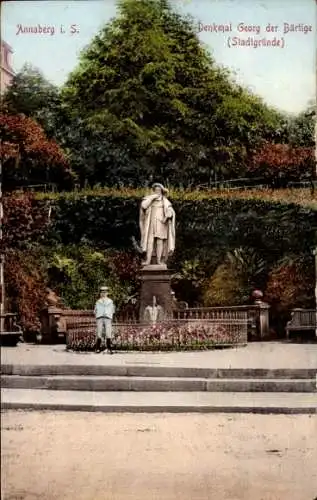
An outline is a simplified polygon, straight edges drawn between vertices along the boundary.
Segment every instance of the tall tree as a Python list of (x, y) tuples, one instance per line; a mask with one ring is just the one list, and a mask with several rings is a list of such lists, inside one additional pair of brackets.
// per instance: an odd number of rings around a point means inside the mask
[(314, 149), (311, 147), (295, 147), (289, 144), (274, 144), (266, 142), (262, 146), (253, 156), (250, 162), (248, 173), (252, 176), (265, 178), (271, 185), (278, 188), (287, 186), (289, 182), (307, 181), (311, 178), (312, 170), (315, 164), (314, 157)]
[(0, 144), (0, 156), (3, 166), (3, 190), (12, 190), (24, 185), (50, 183), (55, 183), (61, 188), (70, 188), (75, 177), (69, 165), (68, 159), (64, 152), (54, 140), (48, 139), (41, 126), (32, 119), (22, 115), (12, 115), (4, 113), (0, 115), (0, 132), (2, 140)]
[[(164, 0), (120, 0), (120, 15), (101, 30), (81, 56), (79, 65), (70, 76), (62, 91), (64, 123), (68, 124), (65, 145), (70, 148), (75, 167), (83, 178), (88, 176), (91, 182), (137, 184), (151, 178), (167, 179), (171, 184), (209, 183), (217, 173), (223, 176), (243, 173), (249, 151), (253, 149), (260, 137), (271, 137), (280, 119), (279, 114), (265, 106), (259, 98), (250, 94), (233, 82), (228, 72), (216, 65), (213, 58), (200, 43), (196, 33), (196, 26), (192, 19), (184, 18), (172, 10), (168, 2)], [(89, 139), (95, 148), (86, 150), (82, 145)]]
[(3, 97), (3, 103), (11, 114), (23, 114), (36, 120), (42, 126), (49, 137), (54, 136), (56, 125), (56, 117), (60, 103), (59, 89), (44, 78), (40, 70), (26, 63), (20, 71), (13, 78), (12, 83), (8, 88)]
[(306, 181), (315, 179), (315, 159), (314, 155), (316, 111), (313, 103), (311, 103), (306, 110), (295, 116), (285, 117), (285, 121), (281, 128), (281, 133), (274, 136), (271, 141), (262, 141), (250, 159), (247, 175), (266, 178), (270, 183), (276, 187), (284, 187), (290, 182)]
[(290, 143), (297, 146), (306, 147), (314, 147), (315, 143), (315, 135), (316, 115), (316, 111), (315, 107), (309, 105), (306, 110), (290, 120), (289, 127), (289, 139)]

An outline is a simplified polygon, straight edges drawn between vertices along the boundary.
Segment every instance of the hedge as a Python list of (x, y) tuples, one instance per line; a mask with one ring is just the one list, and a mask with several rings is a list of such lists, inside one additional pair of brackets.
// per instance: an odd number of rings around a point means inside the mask
[[(288, 204), (292, 203), (312, 208), (317, 209), (317, 199), (315, 194), (311, 193), (311, 190), (307, 188), (267, 189), (259, 189), (255, 188), (247, 189), (214, 189), (196, 189), (192, 190), (186, 189), (169, 189), (169, 198), (173, 200), (187, 200), (200, 201), (204, 199), (209, 199), (220, 198), (228, 200), (236, 199), (247, 200), (255, 200), (284, 203)], [(46, 192), (36, 192), (37, 199), (45, 200), (46, 199), (50, 200), (67, 199), (74, 200), (89, 196), (99, 196), (126, 198), (134, 198), (139, 199), (148, 191), (144, 188), (135, 189), (123, 187), (122, 189), (102, 187), (96, 187), (96, 188), (71, 191), (50, 193)]]
[[(317, 220), (317, 211), (312, 207), (290, 203), (252, 199), (216, 197), (207, 198), (203, 196), (196, 199), (184, 196), (170, 197), (176, 212), (177, 252), (183, 256), (188, 254), (192, 255), (205, 249), (229, 249), (239, 247), (254, 247), (270, 261), (275, 261), (281, 256), (289, 252), (296, 254), (310, 252), (316, 244)], [(53, 208), (51, 225), (48, 240), (65, 244), (76, 244), (87, 243), (106, 248), (132, 249), (131, 237), (139, 238), (138, 220), (140, 199), (140, 192), (119, 192), (98, 195), (74, 194), (73, 196), (61, 195), (54, 197), (43, 197), (37, 201), (41, 206), (50, 203)]]

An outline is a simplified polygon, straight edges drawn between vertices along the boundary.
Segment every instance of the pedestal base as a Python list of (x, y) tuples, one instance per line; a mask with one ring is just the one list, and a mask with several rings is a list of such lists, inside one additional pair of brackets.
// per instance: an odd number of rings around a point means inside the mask
[(155, 303), (163, 308), (164, 319), (171, 318), (172, 316), (172, 306), (171, 283), (171, 271), (165, 266), (152, 265), (142, 268), (140, 275), (141, 283), (139, 321), (144, 322), (144, 313), (147, 306), (153, 306), (153, 297), (157, 298)]

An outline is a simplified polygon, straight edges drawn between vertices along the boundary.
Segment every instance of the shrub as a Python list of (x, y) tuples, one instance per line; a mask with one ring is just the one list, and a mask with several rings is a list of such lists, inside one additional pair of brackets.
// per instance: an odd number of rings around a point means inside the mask
[(45, 274), (45, 270), (41, 264), (42, 256), (37, 252), (26, 252), (19, 250), (11, 250), (6, 251), (5, 265), (6, 301), (7, 309), (13, 312), (17, 312), (19, 322), (27, 338), (28, 334), (32, 334), (40, 330), (39, 314), (41, 310), (45, 305), (47, 280)]
[(193, 260), (186, 260), (182, 262), (175, 262), (175, 266), (179, 267), (179, 272), (172, 274), (172, 284), (178, 300), (186, 302), (190, 304), (196, 303), (200, 303), (202, 287), (204, 283), (208, 266), (208, 261), (203, 261), (197, 258)]
[(264, 285), (266, 272), (266, 263), (252, 248), (239, 248), (227, 253), (225, 260), (216, 270), (210, 280), (206, 283), (204, 295), (204, 304), (208, 306), (242, 305), (250, 301), (252, 291), (257, 288), (261, 288)]
[(100, 250), (84, 245), (79, 246), (71, 245), (63, 246), (59, 245), (49, 252), (48, 265), (49, 284), (63, 299), (67, 307), (75, 309), (92, 309), (101, 285), (108, 285), (111, 291), (111, 295), (118, 310), (134, 296), (137, 283), (137, 276), (138, 264), (137, 259), (133, 254), (126, 252)]
[(40, 327), (39, 318), (39, 313), (46, 303), (46, 288), (49, 287), (60, 296), (65, 306), (74, 309), (92, 309), (99, 292), (99, 287), (106, 284), (109, 286), (118, 311), (122, 311), (136, 294), (138, 283), (137, 277), (138, 267), (138, 261), (135, 256), (126, 252), (112, 251), (105, 252), (85, 246), (59, 246), (53, 248), (37, 247), (31, 247), (27, 250), (7, 249), (5, 265), (6, 303), (7, 310), (18, 313), (20, 323), (26, 333), (38, 331)]
[(3, 238), (2, 243), (5, 248), (27, 248), (29, 249), (37, 243), (40, 243), (44, 238), (49, 226), (49, 208), (42, 208), (35, 199), (33, 194), (29, 192), (26, 193), (17, 191), (3, 196)]
[(266, 141), (262, 146), (255, 154), (249, 167), (249, 172), (258, 177), (263, 177), (270, 181), (271, 184), (277, 187), (285, 187), (289, 181), (296, 181), (312, 177), (311, 176), (314, 164), (314, 147), (296, 147), (286, 144), (271, 144)]
[(228, 306), (244, 304), (249, 298), (249, 291), (245, 286), (242, 277), (237, 274), (236, 271), (232, 265), (228, 263), (224, 263), (218, 267), (206, 286), (203, 299), (205, 306)]
[(264, 298), (271, 306), (271, 322), (278, 334), (282, 334), (287, 320), (290, 319), (290, 310), (297, 307), (308, 308), (315, 308), (314, 299), (315, 273), (313, 256), (310, 253), (305, 255), (283, 258), (277, 265), (273, 267), (268, 277)]
[(13, 115), (6, 113), (0, 113), (0, 130), (2, 141), (0, 148), (0, 154), (3, 165), (3, 183), (4, 189), (14, 189), (18, 186), (39, 183), (53, 182), (57, 184), (61, 187), (71, 187), (74, 177), (65, 154), (56, 142), (52, 139), (48, 139), (41, 126), (32, 119), (22, 114), (17, 115)]

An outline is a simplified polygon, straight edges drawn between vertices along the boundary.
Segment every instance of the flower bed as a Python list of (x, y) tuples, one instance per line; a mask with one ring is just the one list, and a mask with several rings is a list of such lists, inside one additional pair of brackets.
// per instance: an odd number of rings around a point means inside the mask
[[(115, 350), (128, 351), (157, 351), (180, 350), (200, 350), (213, 348), (219, 346), (227, 346), (247, 343), (247, 326), (245, 322), (219, 322), (196, 320), (190, 321), (172, 321), (161, 323), (154, 325), (130, 324), (117, 324), (113, 325), (113, 343)], [(94, 350), (96, 339), (94, 327), (88, 327), (81, 329), (75, 329), (68, 331), (67, 338), (67, 349), (78, 351), (89, 351)]]

